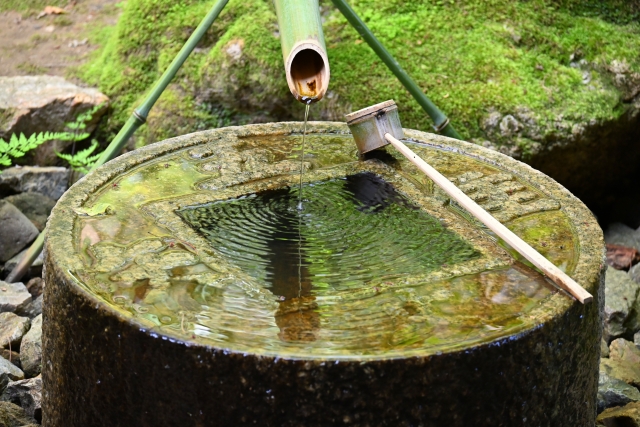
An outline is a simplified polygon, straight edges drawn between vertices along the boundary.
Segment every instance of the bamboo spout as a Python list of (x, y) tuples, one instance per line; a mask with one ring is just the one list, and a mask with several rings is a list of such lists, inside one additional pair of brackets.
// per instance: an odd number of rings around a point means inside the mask
[(280, 31), (280, 36), (287, 83), (292, 94), (297, 100), (306, 104), (319, 101), (326, 93), (330, 77), (330, 72), (317, 0), (274, 0)]

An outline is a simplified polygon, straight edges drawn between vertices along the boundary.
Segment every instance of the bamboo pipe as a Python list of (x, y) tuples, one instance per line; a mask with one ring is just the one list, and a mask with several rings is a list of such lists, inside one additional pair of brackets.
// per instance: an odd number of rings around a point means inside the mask
[(591, 302), (594, 297), (583, 288), (565, 273), (548, 260), (523, 240), (497, 220), (441, 174), (423, 160), (404, 144), (387, 132), (383, 137), (431, 179), (453, 199), (524, 257), (543, 272), (559, 286), (584, 304)]
[(274, 0), (278, 21), (286, 78), (290, 91), (297, 100), (306, 104), (318, 101), (323, 98), (328, 88), (330, 76), (329, 63), (321, 23), (318, 0)]

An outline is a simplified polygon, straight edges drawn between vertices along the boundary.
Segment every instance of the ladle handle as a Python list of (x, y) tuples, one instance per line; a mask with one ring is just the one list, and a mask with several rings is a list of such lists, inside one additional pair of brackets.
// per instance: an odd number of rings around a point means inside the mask
[(567, 291), (579, 301), (584, 304), (591, 302), (594, 297), (566, 274), (528, 244), (497, 220), (458, 188), (454, 184), (423, 160), (404, 144), (386, 132), (385, 139), (391, 144), (431, 179), (453, 199), (500, 237), (510, 246), (523, 256), (555, 282), (558, 286)]

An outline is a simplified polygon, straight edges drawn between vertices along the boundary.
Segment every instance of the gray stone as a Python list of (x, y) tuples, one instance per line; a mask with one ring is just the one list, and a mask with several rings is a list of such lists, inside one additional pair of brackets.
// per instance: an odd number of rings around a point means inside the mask
[(42, 411), (41, 407), (42, 395), (42, 380), (40, 376), (25, 380), (12, 382), (8, 384), (5, 390), (0, 397), (0, 400), (13, 403), (22, 407), (28, 416), (33, 417), (36, 421), (41, 422), (42, 418)]
[(29, 318), (21, 317), (9, 312), (0, 313), (0, 347), (14, 349), (18, 349), (22, 339), (29, 329), (31, 322)]
[(20, 347), (20, 359), (22, 366), (22, 368), (27, 378), (34, 377), (40, 374), (41, 370), (42, 352), (42, 316), (41, 314), (34, 318), (31, 324), (31, 328), (23, 338)]
[[(24, 278), (42, 277), (43, 261), (43, 255), (42, 251), (39, 255), (29, 268), (25, 274)], [(28, 249), (28, 247), (13, 257), (4, 264), (3, 271), (5, 277), (12, 271), (26, 253)]]
[(21, 368), (20, 360), (20, 356), (18, 352), (7, 350), (9, 349), (0, 348), (0, 357), (2, 357), (12, 363), (19, 368)]
[(615, 244), (634, 248), (640, 251), (640, 229), (636, 230), (621, 223), (613, 223), (608, 226), (604, 233), (604, 237), (607, 244)]
[(44, 167), (27, 166), (9, 168), (0, 173), (0, 195), (8, 195), (17, 193), (34, 192), (40, 193), (54, 200), (58, 200), (68, 187), (69, 175), (69, 170), (62, 167)]
[(640, 366), (635, 366), (627, 364), (626, 362), (609, 358), (603, 358), (600, 362), (600, 372), (608, 375), (609, 377), (618, 379), (636, 387), (640, 386)]
[(640, 350), (632, 343), (623, 339), (616, 339), (611, 344), (609, 358), (601, 359), (600, 370), (610, 377), (618, 379), (637, 387), (640, 386)]
[(35, 419), (27, 415), (24, 409), (17, 405), (10, 402), (0, 402), (0, 426), (5, 427), (26, 427), (37, 422)]
[(40, 277), (34, 277), (28, 281), (26, 285), (27, 289), (35, 299), (38, 296), (42, 295), (44, 288), (44, 284), (45, 286), (43, 279)]
[(39, 233), (37, 229), (26, 216), (19, 211), (15, 206), (8, 202), (0, 200), (0, 262), (4, 262), (10, 259), (24, 248), (36, 238)]
[[(18, 133), (31, 134), (46, 131), (60, 132), (65, 130), (65, 123), (75, 121), (78, 115), (85, 112), (98, 105), (102, 105), (99, 111), (94, 113), (92, 119), (86, 123), (86, 132), (92, 132), (102, 116), (108, 110), (108, 98), (95, 89), (79, 87), (67, 81), (60, 76), (37, 76), (0, 77), (0, 117), (4, 117), (0, 125), (0, 137), (7, 139), (11, 134)], [(58, 159), (54, 151), (61, 151), (70, 143), (66, 141), (52, 141), (43, 144), (34, 150), (33, 158), (37, 164), (44, 165), (55, 164)]]
[(0, 357), (0, 394), (4, 391), (7, 385), (12, 381), (16, 381), (24, 379), (24, 374), (22, 370), (21, 370), (12, 363), (5, 359)]
[(609, 377), (606, 373), (601, 372), (599, 378), (597, 401), (597, 409), (599, 413), (610, 407), (626, 405), (627, 403), (640, 401), (640, 391), (634, 387), (629, 385), (623, 381), (618, 379)]
[(15, 312), (23, 310), (32, 300), (32, 296), (28, 291), (25, 285), (21, 282), (11, 283), (0, 281), (0, 312)]
[(609, 356), (609, 348), (605, 340), (603, 338), (601, 341), (601, 357), (604, 358), (608, 358)]
[(640, 263), (631, 267), (628, 273), (632, 280), (635, 282), (640, 284)]
[(630, 276), (624, 271), (608, 268), (606, 272), (605, 285), (605, 301), (604, 324), (604, 339), (608, 342), (618, 337), (626, 334), (635, 332), (638, 321), (637, 320), (636, 307), (637, 297), (640, 289), (640, 285), (632, 280)]
[(42, 313), (43, 295), (41, 295), (34, 299), (22, 309), (15, 313), (21, 316), (26, 317), (33, 319)]
[(636, 365), (640, 368), (640, 350), (634, 345), (636, 344), (624, 339), (620, 338), (613, 341), (609, 347), (610, 351), (610, 358), (624, 361), (632, 365)]
[(506, 115), (501, 121), (499, 126), (500, 128), (500, 132), (503, 137), (511, 137), (516, 133), (521, 130), (521, 124), (511, 115)]
[(636, 348), (640, 349), (640, 331), (634, 334), (634, 343), (636, 346)]
[(28, 218), (29, 218), (39, 231), (41, 231), (45, 228), (47, 219), (56, 202), (51, 198), (37, 192), (27, 192), (9, 196), (4, 199), (15, 206)]
[(608, 427), (640, 427), (640, 402), (632, 402), (623, 407), (608, 408), (597, 417), (597, 425), (602, 425)]

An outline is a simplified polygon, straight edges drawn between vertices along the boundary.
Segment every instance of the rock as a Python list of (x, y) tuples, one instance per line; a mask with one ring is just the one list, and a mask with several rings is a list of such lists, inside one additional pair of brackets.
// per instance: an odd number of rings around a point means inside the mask
[(24, 409), (27, 415), (34, 418), (37, 422), (41, 422), (42, 418), (42, 411), (41, 407), (42, 395), (42, 380), (40, 376), (25, 380), (12, 382), (8, 384), (5, 390), (0, 397), (1, 401), (11, 402), (20, 406)]
[(609, 356), (609, 348), (605, 340), (603, 338), (601, 341), (601, 357), (604, 358), (608, 358)]
[(640, 349), (640, 331), (634, 334), (634, 343), (636, 347)]
[(22, 366), (22, 368), (27, 378), (34, 377), (40, 374), (41, 370), (42, 352), (42, 315), (40, 314), (32, 321), (30, 330), (27, 333), (22, 340), (20, 348), (20, 359)]
[(640, 263), (639, 263), (630, 268), (628, 273), (632, 280), (635, 282), (640, 284)]
[(606, 228), (604, 235), (606, 243), (611, 244), (615, 244), (634, 248), (640, 252), (640, 230), (635, 230), (621, 223), (613, 223)]
[(21, 310), (15, 312), (20, 316), (27, 317), (33, 319), (42, 313), (43, 295), (41, 295), (34, 299)]
[[(40, 254), (28, 269), (23, 278), (42, 277), (43, 261), (43, 253), (41, 252)], [(27, 252), (28, 248), (26, 248), (5, 263), (3, 269), (3, 274), (7, 277), (9, 273), (13, 270), (18, 263)]]
[(606, 409), (612, 407), (626, 405), (627, 403), (640, 401), (640, 391), (634, 387), (629, 385), (623, 381), (618, 379), (609, 377), (606, 373), (601, 372), (599, 378), (597, 401), (598, 412), (601, 412)]
[(24, 379), (24, 372), (14, 365), (14, 364), (3, 358), (0, 358), (0, 394), (4, 391), (7, 385), (12, 381), (16, 381)]
[(21, 427), (34, 424), (36, 420), (26, 414), (25, 410), (18, 406), (10, 402), (0, 402), (0, 426), (5, 427)]
[(22, 310), (32, 301), (32, 296), (27, 290), (26, 286), (22, 282), (10, 283), (0, 281), (0, 312), (14, 312)]
[(610, 346), (610, 358), (613, 359), (620, 360), (632, 365), (636, 365), (640, 366), (640, 350), (636, 347), (634, 343), (621, 338), (613, 341)]
[(632, 365), (620, 360), (610, 358), (601, 358), (600, 365), (600, 371), (608, 375), (609, 377), (618, 379), (636, 387), (640, 386), (640, 366), (636, 365)]
[(605, 340), (608, 342), (622, 335), (635, 332), (638, 323), (636, 309), (637, 297), (640, 289), (640, 285), (632, 280), (630, 276), (624, 271), (608, 268), (606, 272), (605, 287), (604, 336)]
[(62, 167), (42, 167), (26, 166), (9, 168), (0, 173), (0, 195), (6, 196), (17, 193), (36, 192), (55, 200), (59, 199), (68, 187), (69, 175), (69, 170)]
[[(100, 109), (94, 113), (92, 119), (86, 123), (86, 132), (91, 133), (108, 108), (108, 98), (96, 89), (84, 88), (79, 87), (67, 81), (61, 77), (44, 75), (39, 76), (0, 77), (0, 131), (0, 137), (6, 139), (12, 134), (17, 133), (31, 134), (46, 131), (60, 132), (65, 130), (65, 123), (74, 122), (78, 116), (96, 106), (101, 105)], [(52, 141), (43, 144), (34, 150), (35, 163), (41, 165), (55, 165), (58, 159), (54, 151), (62, 151), (70, 142)]]
[(0, 262), (4, 262), (10, 259), (24, 248), (36, 238), (39, 233), (36, 227), (30, 222), (28, 218), (9, 202), (0, 200)]
[(500, 132), (503, 137), (510, 137), (519, 132), (521, 128), (521, 124), (516, 120), (514, 116), (510, 115), (506, 115), (501, 121), (499, 126), (500, 128)]
[(46, 221), (52, 209), (55, 205), (56, 201), (49, 197), (37, 192), (27, 192), (9, 196), (4, 199), (12, 204), (22, 212), (36, 227), (40, 232), (46, 227)]
[(34, 277), (26, 284), (27, 290), (31, 293), (32, 297), (36, 298), (37, 297), (43, 294), (44, 286), (45, 285), (43, 279), (40, 277)]
[(6, 348), (17, 349), (19, 348), (22, 338), (28, 331), (31, 323), (29, 318), (16, 316), (14, 313), (4, 312), (6, 313), (0, 313), (0, 347)]
[(609, 408), (602, 412), (597, 418), (597, 423), (609, 427), (640, 427), (640, 402), (632, 402), (623, 407)]
[(20, 356), (18, 352), (7, 350), (9, 349), (0, 348), (0, 357), (1, 357), (7, 360), (12, 363), (19, 368), (21, 368), (20, 360)]

